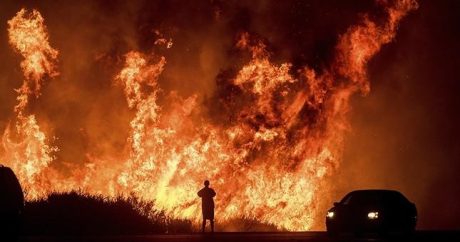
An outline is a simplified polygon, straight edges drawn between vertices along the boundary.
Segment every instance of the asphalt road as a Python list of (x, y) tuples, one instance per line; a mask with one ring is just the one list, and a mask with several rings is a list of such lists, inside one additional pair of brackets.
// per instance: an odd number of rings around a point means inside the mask
[(110, 237), (101, 236), (89, 237), (24, 237), (14, 241), (35, 242), (50, 241), (61, 242), (98, 241), (131, 242), (183, 242), (187, 241), (196, 242), (221, 241), (225, 242), (246, 241), (291, 242), (332, 242), (367, 241), (380, 242), (393, 241), (410, 242), (429, 241), (438, 242), (445, 241), (460, 242), (460, 231), (419, 231), (409, 238), (404, 238), (390, 237), (385, 239), (369, 236), (357, 238), (345, 235), (338, 238), (329, 238), (325, 232), (287, 232), (267, 233), (263, 232), (259, 233), (236, 233), (226, 232), (226, 233), (200, 234), (155, 235), (124, 236)]

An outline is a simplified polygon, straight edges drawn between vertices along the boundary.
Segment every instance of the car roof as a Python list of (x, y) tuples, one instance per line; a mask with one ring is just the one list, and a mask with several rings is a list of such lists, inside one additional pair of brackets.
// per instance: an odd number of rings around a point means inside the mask
[(349, 193), (400, 193), (400, 192), (396, 190), (382, 189), (365, 189), (361, 190), (355, 190)]
[(344, 198), (350, 196), (359, 195), (366, 196), (370, 196), (374, 197), (375, 196), (385, 196), (383, 197), (390, 196), (394, 196), (401, 197), (407, 200), (407, 198), (400, 192), (396, 190), (380, 189), (368, 189), (364, 190), (355, 190), (347, 194)]

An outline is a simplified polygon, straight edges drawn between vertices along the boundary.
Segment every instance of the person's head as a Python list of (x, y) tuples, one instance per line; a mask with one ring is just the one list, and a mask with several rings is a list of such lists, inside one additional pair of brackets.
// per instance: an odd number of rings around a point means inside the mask
[(204, 186), (207, 187), (210, 185), (210, 182), (207, 180), (204, 181)]

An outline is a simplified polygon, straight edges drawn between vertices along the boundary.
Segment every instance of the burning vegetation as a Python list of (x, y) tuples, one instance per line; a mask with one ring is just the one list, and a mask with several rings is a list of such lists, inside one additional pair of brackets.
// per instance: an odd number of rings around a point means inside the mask
[[(9, 44), (23, 59), (20, 65), (24, 76), (23, 84), (17, 90), (17, 104), (14, 108), (14, 114), (3, 134), (0, 156), (3, 163), (14, 170), (25, 190), (28, 201), (43, 198), (54, 192), (65, 192), (76, 189), (92, 194), (113, 197), (132, 194), (147, 201), (155, 201), (155, 206), (174, 218), (198, 220), (200, 216), (200, 205), (195, 193), (203, 180), (210, 179), (217, 193), (216, 202), (216, 216), (219, 221), (228, 221), (244, 217), (290, 230), (309, 230), (321, 223), (331, 189), (335, 188), (331, 178), (340, 166), (344, 134), (350, 128), (347, 119), (350, 97), (356, 93), (368, 93), (370, 85), (366, 77), (366, 64), (383, 46), (394, 38), (399, 21), (411, 10), (418, 8), (414, 0), (378, 1), (378, 6), (384, 11), (381, 18), (362, 15), (361, 20), (339, 36), (332, 60), (320, 70), (305, 66), (298, 67), (289, 62), (273, 61), (273, 54), (269, 49), (270, 43), (254, 33), (240, 31), (236, 37), (233, 50), (242, 56), (247, 54), (248, 60), (239, 69), (220, 73), (216, 78), (216, 87), (211, 97), (199, 92), (184, 97), (175, 90), (163, 89), (158, 83), (168, 65), (168, 59), (159, 52), (146, 52), (132, 50), (117, 58), (121, 61), (121, 69), (114, 71), (112, 80), (103, 80), (112, 83), (111, 88), (123, 90), (126, 104), (131, 112), (130, 122), (125, 124), (129, 129), (124, 148), (116, 154), (87, 152), (84, 164), (74, 161), (73, 169), (64, 171), (59, 165), (54, 165), (59, 148), (45, 132), (28, 106), (31, 99), (40, 98), (41, 87), (48, 81), (58, 81), (58, 52), (50, 43), (45, 20), (38, 10), (21, 9), (8, 23)], [(175, 49), (174, 39), (164, 39), (158, 31), (152, 38), (151, 44), (168, 49)], [(106, 107), (117, 113), (117, 106)]]

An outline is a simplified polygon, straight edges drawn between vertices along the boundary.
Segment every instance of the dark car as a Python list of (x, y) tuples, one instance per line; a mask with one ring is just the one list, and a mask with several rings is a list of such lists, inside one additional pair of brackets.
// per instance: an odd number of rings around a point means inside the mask
[(334, 207), (327, 212), (326, 219), (326, 224), (328, 235), (337, 235), (341, 233), (353, 233), (356, 235), (361, 235), (365, 233), (373, 233), (382, 235), (395, 234), (409, 234), (414, 231), (417, 219), (417, 212), (415, 204), (410, 202), (404, 195), (397, 191), (391, 190), (357, 190), (349, 193), (339, 202), (334, 203)]
[(0, 231), (2, 235), (7, 234), (13, 234), (19, 232), (21, 218), (24, 206), (24, 198), (22, 189), (17, 178), (11, 169), (0, 165)]

